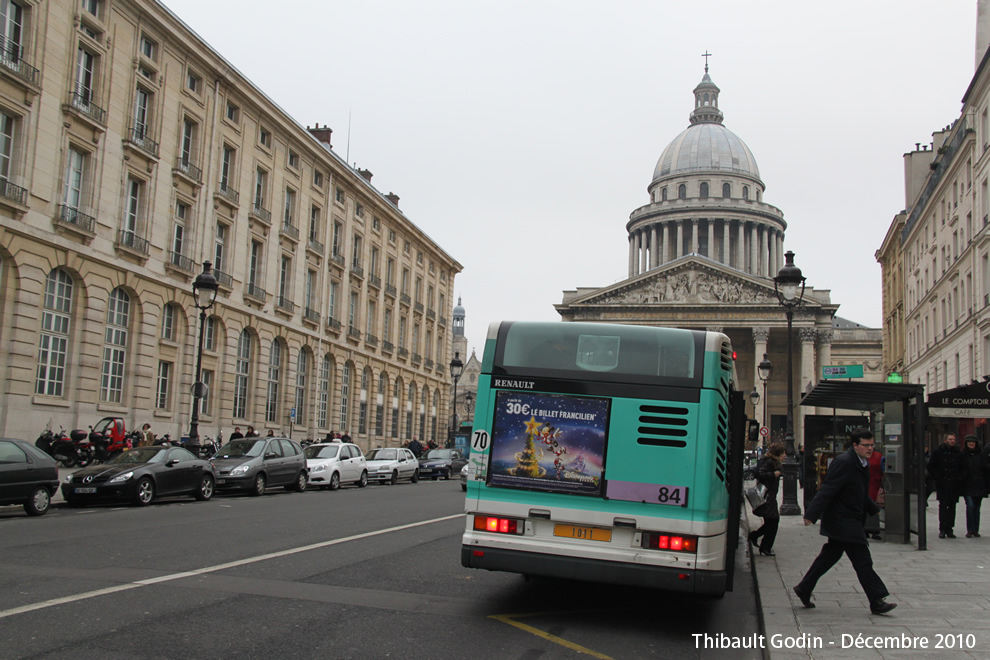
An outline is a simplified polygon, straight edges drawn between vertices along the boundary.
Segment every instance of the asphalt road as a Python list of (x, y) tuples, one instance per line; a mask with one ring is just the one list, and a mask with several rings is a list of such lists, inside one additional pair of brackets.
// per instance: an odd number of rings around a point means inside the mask
[(698, 649), (693, 633), (746, 636), (757, 632), (755, 598), (746, 557), (737, 561), (737, 589), (720, 600), (606, 585), (540, 579), (465, 569), (459, 563), (463, 494), (457, 480), (302, 493), (273, 492), (261, 498), (222, 495), (204, 503), (184, 499), (156, 502), (144, 510), (121, 505), (76, 509), (57, 507), (41, 518), (28, 518), (19, 507), (0, 507), (0, 658), (19, 658), (479, 658), (741, 658), (740, 651)]

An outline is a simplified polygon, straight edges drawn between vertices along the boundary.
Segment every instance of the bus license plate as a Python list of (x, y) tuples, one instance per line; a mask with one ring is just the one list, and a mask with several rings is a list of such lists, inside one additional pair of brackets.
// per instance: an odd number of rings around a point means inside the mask
[(590, 527), (556, 524), (554, 528), (554, 536), (579, 539), (608, 542), (611, 541), (612, 530), (608, 529)]

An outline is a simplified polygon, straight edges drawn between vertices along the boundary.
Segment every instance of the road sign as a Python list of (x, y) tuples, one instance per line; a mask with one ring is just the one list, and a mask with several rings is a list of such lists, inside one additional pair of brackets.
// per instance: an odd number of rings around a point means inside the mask
[(764, 426), (761, 426), (759, 432), (760, 436), (765, 437), (769, 436), (770, 431), (768, 427)]
[(826, 379), (849, 378), (864, 378), (863, 365), (841, 365), (839, 366), (827, 366), (823, 367), (823, 377)]
[(295, 408), (291, 408), (290, 411), (290, 419), (294, 421), (296, 417), (296, 410)]

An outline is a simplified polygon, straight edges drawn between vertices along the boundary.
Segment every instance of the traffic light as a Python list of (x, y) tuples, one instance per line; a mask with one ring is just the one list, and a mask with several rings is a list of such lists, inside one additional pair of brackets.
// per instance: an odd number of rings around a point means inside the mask
[(747, 438), (749, 442), (755, 444), (759, 444), (759, 430), (760, 426), (757, 420), (749, 419), (747, 421), (748, 423)]

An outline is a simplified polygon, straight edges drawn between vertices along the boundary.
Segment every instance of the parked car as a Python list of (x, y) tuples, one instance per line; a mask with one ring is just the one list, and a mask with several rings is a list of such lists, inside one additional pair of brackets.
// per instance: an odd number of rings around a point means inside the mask
[(461, 468), (460, 473), (460, 477), (461, 487), (463, 491), (467, 491), (467, 481), (468, 477), (469, 467), (466, 462), (465, 465)]
[(460, 451), (453, 449), (432, 449), (419, 458), (419, 478), (430, 478), (434, 480), (441, 478), (449, 480), (453, 474), (458, 474), (462, 466), (467, 463), (467, 459), (461, 456)]
[(368, 485), (368, 472), (366, 459), (357, 445), (346, 443), (320, 443), (307, 446), (304, 450), (310, 485), (336, 491), (342, 483), (353, 483), (362, 488)]
[(402, 479), (409, 479), (413, 484), (419, 480), (419, 464), (415, 456), (408, 448), (376, 448), (366, 454), (368, 474), (369, 480), (374, 482), (395, 484)]
[(251, 437), (234, 440), (224, 445), (211, 460), (216, 470), (218, 490), (243, 490), (254, 496), (263, 495), (269, 486), (282, 486), (302, 492), (306, 489), (308, 478), (306, 458), (301, 447), (290, 438), (266, 437)]
[(217, 479), (212, 465), (183, 448), (162, 446), (150, 446), (125, 450), (105, 464), (92, 465), (65, 477), (61, 486), (62, 497), (71, 506), (78, 506), (90, 502), (114, 500), (129, 500), (139, 506), (149, 505), (156, 497), (191, 495), (202, 501), (208, 500), (213, 496)]
[(50, 507), (51, 497), (58, 489), (58, 470), (55, 460), (47, 454), (30, 443), (14, 439), (0, 439), (0, 505), (22, 505), (28, 514), (34, 516), (44, 515)]

